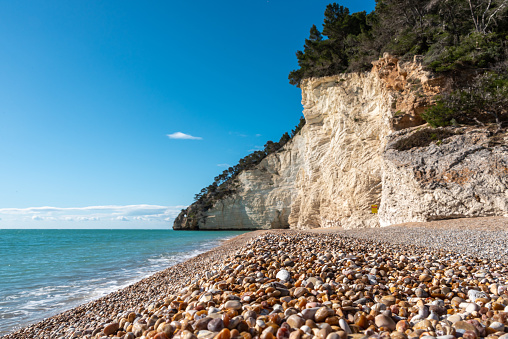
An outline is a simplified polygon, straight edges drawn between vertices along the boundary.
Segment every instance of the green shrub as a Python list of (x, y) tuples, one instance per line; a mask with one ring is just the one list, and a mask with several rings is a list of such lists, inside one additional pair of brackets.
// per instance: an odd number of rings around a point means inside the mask
[(432, 126), (432, 127), (445, 126), (451, 125), (451, 121), (454, 117), (454, 110), (447, 106), (445, 102), (442, 101), (441, 97), (434, 106), (428, 109), (422, 114), (422, 118)]
[(458, 123), (472, 125), (487, 123), (502, 123), (508, 119), (508, 77), (506, 69), (499, 69), (498, 72), (488, 72), (480, 74), (473, 79), (470, 86), (444, 95), (438, 98), (436, 105), (428, 109), (422, 114), (422, 118), (428, 122), (432, 127), (451, 125), (454, 121)]
[(462, 39), (461, 43), (457, 45), (444, 48), (429, 65), (433, 70), (439, 72), (448, 71), (460, 68), (483, 68), (488, 66), (503, 57), (503, 50), (496, 33), (485, 34), (477, 33), (471, 33), (470, 35)]

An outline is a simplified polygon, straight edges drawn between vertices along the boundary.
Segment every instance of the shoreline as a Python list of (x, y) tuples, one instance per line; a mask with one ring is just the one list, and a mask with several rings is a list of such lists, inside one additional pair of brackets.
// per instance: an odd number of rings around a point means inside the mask
[[(484, 238), (493, 239), (498, 237), (501, 242), (508, 238), (505, 226), (508, 226), (508, 218), (498, 217), (490, 218), (458, 219), (424, 223), (417, 223), (397, 225), (381, 228), (348, 230), (334, 229), (294, 230), (261, 230), (248, 232), (227, 240), (221, 241), (220, 245), (206, 252), (154, 274), (122, 289), (39, 322), (3, 336), (4, 339), (21, 338), (91, 338), (92, 333), (106, 324), (113, 322), (128, 310), (139, 315), (151, 308), (156, 308), (168, 303), (168, 298), (193, 282), (210, 279), (209, 272), (215, 268), (218, 272), (221, 264), (232, 260), (241, 253), (245, 255), (248, 245), (252, 243), (251, 250), (256, 251), (262, 245), (260, 239), (274, 237), (302, 237), (313, 244), (320, 239), (342, 239), (339, 241), (366, 243), (376, 241), (389, 247), (410, 248), (414, 251), (433, 251), (428, 241), (424, 241), (431, 232), (451, 233), (459, 238), (463, 237), (479, 241)], [(440, 252), (460, 245), (460, 241), (454, 245), (445, 237), (445, 243), (439, 243), (439, 239), (432, 239), (438, 246)], [(498, 253), (497, 263), (506, 262), (508, 253)], [(420, 239), (420, 244), (408, 244), (408, 239)], [(467, 250), (460, 254), (473, 258), (472, 251)], [(480, 249), (488, 254), (490, 249), (484, 246)], [(508, 279), (503, 272), (504, 284), (508, 283)], [(374, 235), (383, 239), (371, 240)], [(275, 260), (276, 254), (270, 259)], [(285, 251), (286, 247), (278, 250)]]
[[(157, 291), (161, 293), (167, 293), (174, 292), (190, 279), (181, 273), (187, 271), (186, 266), (195, 266), (196, 261), (200, 261), (207, 262), (216, 260), (225, 253), (223, 247), (224, 245), (237, 247), (244, 243), (243, 239), (253, 233), (260, 232), (265, 232), (258, 230), (244, 233), (229, 239), (221, 240), (219, 244), (211, 249), (195, 256), (135, 282), (125, 287), (107, 294), (103, 296), (72, 308), (40, 321), (15, 330), (0, 337), (2, 339), (32, 338), (35, 332), (41, 329), (57, 327), (58, 324), (65, 323), (71, 326), (77, 323), (81, 323), (87, 319), (92, 319), (92, 316), (83, 317), (83, 313), (89, 312), (91, 309), (98, 308), (101, 310), (93, 313), (115, 313), (115, 308), (108, 311), (109, 303), (113, 301), (112, 307), (120, 298), (126, 297), (137, 300), (130, 300), (129, 305), (133, 306), (152, 296), (144, 294), (146, 290), (152, 290), (152, 285), (161, 285), (165, 282), (169, 282), (166, 287), (158, 286)], [(177, 277), (176, 281), (173, 279)]]

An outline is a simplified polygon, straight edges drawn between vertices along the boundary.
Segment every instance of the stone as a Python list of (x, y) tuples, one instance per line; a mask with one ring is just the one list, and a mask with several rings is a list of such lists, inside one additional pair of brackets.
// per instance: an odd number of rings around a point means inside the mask
[(287, 270), (283, 269), (277, 273), (276, 278), (283, 281), (289, 281), (290, 277), (290, 273)]
[(452, 324), (457, 322), (462, 321), (462, 317), (458, 314), (455, 314), (450, 316), (446, 319), (452, 323)]
[(306, 325), (305, 325), (300, 328), (304, 333), (312, 334), (312, 331), (310, 327)]
[(381, 314), (375, 317), (375, 323), (377, 327), (383, 327), (388, 329), (391, 331), (395, 330), (396, 326), (396, 324), (391, 317), (387, 316), (383, 314)]
[(211, 339), (215, 337), (216, 333), (214, 332), (209, 331), (205, 330), (201, 330), (197, 332), (197, 338), (200, 339)]
[(349, 326), (345, 320), (346, 319), (341, 318), (340, 320), (339, 318), (339, 325), (346, 334), (351, 334), (352, 332)]
[(463, 338), (464, 339), (476, 339), (478, 338), (477, 334), (473, 331), (470, 331), (468, 330), (464, 332), (462, 336)]
[(486, 293), (481, 291), (473, 290), (469, 290), (468, 293), (469, 300), (474, 303), (478, 298), (486, 298), (488, 297)]
[(314, 316), (315, 321), (318, 322), (322, 322), (328, 317), (334, 316), (335, 314), (335, 313), (331, 308), (324, 306), (317, 310)]
[(397, 331), (393, 331), (395, 332), (390, 333), (390, 337), (393, 339), (407, 339), (407, 335), (405, 333)]
[(457, 322), (456, 322), (452, 325), (455, 330), (460, 333), (464, 333), (466, 331), (471, 331), (477, 334), (477, 330), (475, 326), (467, 322), (463, 321), (459, 321)]
[(213, 299), (213, 295), (210, 293), (204, 293), (199, 299), (200, 302), (205, 302), (205, 303), (209, 302)]
[(289, 336), (289, 339), (300, 339), (303, 333), (304, 332), (299, 329), (298, 330), (291, 332)]
[(224, 327), (224, 323), (222, 319), (220, 318), (215, 318), (217, 319), (212, 319), (212, 320), (208, 322), (207, 327), (208, 330), (214, 332), (220, 332)]
[(115, 331), (118, 331), (119, 327), (119, 323), (117, 322), (112, 323), (106, 324), (103, 330), (104, 334), (108, 336), (117, 332)]
[(428, 296), (427, 292), (424, 289), (420, 288), (416, 288), (415, 291), (415, 295), (420, 298), (424, 298)]
[(427, 282), (432, 280), (432, 277), (430, 275), (426, 274), (422, 274), (419, 276), (419, 280), (422, 282)]
[(297, 298), (298, 298), (307, 294), (308, 292), (307, 288), (303, 287), (297, 287), (294, 292), (294, 296)]
[(238, 310), (242, 309), (242, 303), (240, 301), (236, 300), (230, 300), (226, 302), (224, 306), (227, 309), (231, 309)]
[(291, 328), (296, 328), (296, 329), (300, 328), (305, 324), (305, 320), (303, 319), (299, 316), (295, 314), (291, 315), (291, 317), (290, 315), (286, 321)]
[(472, 313), (480, 310), (480, 306), (475, 303), (469, 303), (469, 304), (465, 309), (466, 312)]
[(400, 320), (396, 325), (396, 331), (400, 332), (405, 333), (408, 328), (409, 330), (409, 326), (410, 326), (407, 320)]
[(329, 333), (330, 335), (330, 331), (329, 329), (321, 328), (323, 329), (319, 329), (316, 335), (317, 338), (320, 339), (326, 339), (328, 335)]
[(392, 295), (388, 295), (390, 296), (383, 296), (381, 299), (381, 303), (386, 304), (384, 305), (390, 306), (395, 304), (396, 298)]
[(505, 325), (499, 322), (493, 322), (488, 326), (491, 328), (499, 332), (504, 332), (505, 330)]
[(200, 331), (201, 330), (206, 330), (208, 326), (208, 323), (213, 319), (210, 317), (206, 317), (204, 318), (198, 319), (198, 320), (194, 322), (193, 326), (194, 330)]
[(301, 312), (303, 318), (307, 320), (308, 319), (309, 319), (313, 320), (316, 313), (319, 308), (315, 307), (314, 308), (310, 308), (306, 309)]

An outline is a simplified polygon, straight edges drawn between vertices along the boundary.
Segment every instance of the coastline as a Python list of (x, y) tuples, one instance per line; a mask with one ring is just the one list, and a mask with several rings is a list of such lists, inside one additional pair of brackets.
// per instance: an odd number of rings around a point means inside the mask
[(185, 261), (153, 274), (119, 290), (110, 293), (104, 296), (60, 313), (36, 323), (21, 328), (0, 337), (4, 339), (31, 338), (56, 338), (52, 332), (63, 324), (69, 325), (67, 327), (79, 326), (94, 321), (97, 314), (102, 312), (105, 318), (115, 315), (118, 310), (127, 307), (137, 308), (156, 294), (170, 294), (175, 292), (191, 280), (193, 276), (185, 275), (189, 272), (200, 272), (200, 265), (205, 265), (215, 262), (228, 254), (225, 247), (236, 249), (258, 233), (263, 231), (252, 231), (221, 241), (219, 245), (206, 252), (197, 255)]
[[(448, 252), (472, 259), (481, 254), (495, 265), (507, 262), (508, 253), (494, 250), (501, 244), (505, 244), (508, 239), (508, 234), (505, 230), (508, 225), (508, 218), (493, 217), (491, 218), (457, 219), (424, 223), (416, 223), (397, 225), (383, 228), (347, 230), (336, 229), (292, 230), (262, 230), (249, 232), (224, 241), (218, 246), (209, 251), (168, 268), (127, 287), (90, 302), (3, 336), (4, 339), (25, 338), (91, 338), (93, 334), (100, 334), (105, 325), (116, 321), (127, 312), (142, 314), (154, 314), (155, 310), (165, 304), (178, 293), (183, 296), (186, 292), (183, 288), (198, 280), (206, 284), (212, 270), (220, 271), (221, 266), (226, 262), (234, 262), (235, 256), (247, 260), (249, 256), (247, 252), (266, 253), (265, 258), (278, 263), (271, 267), (272, 272), (260, 280), (272, 281), (276, 272), (285, 266), (276, 251), (267, 256), (271, 249), (268, 244), (278, 251), (296, 255), (294, 248), (295, 244), (275, 240), (279, 239), (296, 239), (298, 243), (310, 244), (316, 248), (316, 256), (323, 255), (331, 241), (339, 241), (344, 245), (353, 244), (352, 248), (368, 244), (407, 253), (428, 253), (444, 255)], [(507, 272), (500, 272), (500, 286), (508, 283)], [(317, 273), (326, 264), (314, 268)], [(337, 251), (337, 248), (328, 248), (328, 251)], [(454, 237), (455, 241), (449, 239), (450, 234)], [(476, 244), (476, 251), (471, 247)], [(292, 282), (297, 281), (296, 275)], [(443, 233), (447, 236), (440, 238)]]

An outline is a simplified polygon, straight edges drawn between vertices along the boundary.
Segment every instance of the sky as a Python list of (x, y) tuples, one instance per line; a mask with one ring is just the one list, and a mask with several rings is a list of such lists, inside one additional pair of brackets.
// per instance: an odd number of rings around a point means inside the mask
[[(174, 218), (181, 209), (193, 202), (194, 195), (212, 182), (214, 177), (246, 155), (262, 147), (269, 140), (277, 141), (284, 132), (289, 131), (298, 123), (302, 111), (300, 90), (287, 82), (288, 73), (297, 67), (295, 52), (301, 50), (313, 23), (321, 28), (323, 13), (329, 1), (312, 0), (176, 1), (104, 1), (0, 0), (0, 228), (170, 228)], [(374, 9), (374, 0), (352, 1), (339, 2), (353, 12)]]

